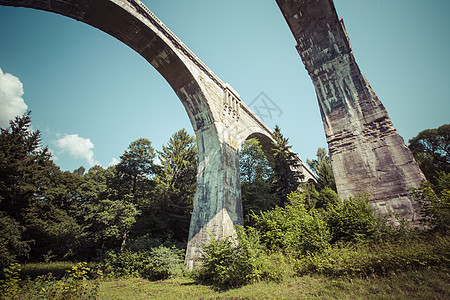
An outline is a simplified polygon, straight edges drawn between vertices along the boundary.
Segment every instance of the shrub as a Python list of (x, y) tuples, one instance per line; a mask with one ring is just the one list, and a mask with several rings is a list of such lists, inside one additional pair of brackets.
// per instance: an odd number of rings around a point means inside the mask
[(13, 299), (20, 290), (20, 285), (19, 287), (20, 279), (19, 275), (20, 269), (20, 265), (16, 263), (13, 263), (8, 267), (3, 268), (3, 279), (0, 280), (0, 299)]
[(147, 263), (145, 267), (143, 276), (151, 280), (161, 280), (169, 278), (178, 275), (182, 275), (184, 270), (183, 257), (184, 251), (174, 248), (170, 248), (163, 246), (159, 246), (151, 249), (150, 253), (150, 258)]
[(161, 245), (161, 246), (152, 248), (148, 251), (136, 251), (126, 250), (121, 253), (119, 253), (112, 251), (107, 253), (106, 257), (102, 263), (103, 273), (108, 277), (118, 278), (123, 277), (143, 277), (152, 280), (160, 280), (181, 274), (183, 270), (183, 255), (184, 251), (174, 248), (169, 248)]
[(73, 266), (62, 279), (58, 280), (50, 273), (46, 275), (42, 275), (33, 280), (20, 280), (19, 275), (20, 268), (18, 264), (14, 264), (5, 270), (5, 274), (8, 274), (7, 278), (0, 282), (1, 291), (0, 295), (1, 299), (15, 299), (13, 298), (25, 299), (95, 299), (98, 294), (99, 282), (92, 283), (87, 281), (90, 270), (84, 261)]
[(329, 205), (325, 212), (325, 219), (332, 236), (332, 243), (338, 241), (348, 241), (362, 239), (366, 239), (374, 236), (381, 225), (381, 220), (376, 216), (373, 208), (368, 205), (368, 196), (361, 196), (356, 198), (351, 197), (340, 202)]
[(209, 243), (204, 246), (202, 259), (203, 264), (197, 275), (197, 280), (209, 284), (222, 288), (227, 288), (240, 286), (249, 283), (264, 280), (270, 280), (279, 281), (288, 276), (293, 275), (293, 270), (290, 265), (285, 256), (279, 252), (267, 253), (259, 240), (260, 239), (259, 232), (253, 228), (244, 228), (237, 226), (237, 238), (224, 238), (218, 239), (212, 238)]
[(330, 234), (322, 215), (314, 209), (308, 211), (305, 207), (304, 202), (304, 195), (294, 192), (288, 195), (288, 203), (286, 208), (277, 207), (270, 211), (262, 212), (258, 215), (254, 215), (255, 224), (261, 233), (261, 239), (263, 243), (269, 250), (282, 251), (286, 253), (296, 252), (300, 254), (317, 251), (323, 249), (327, 246), (330, 239)]
[(128, 250), (126, 250), (121, 253), (110, 251), (106, 253), (105, 258), (102, 263), (103, 274), (107, 277), (117, 278), (124, 277), (139, 277), (139, 272), (143, 270), (146, 262), (149, 256), (147, 252), (135, 252)]
[(228, 237), (215, 239), (213, 236), (210, 241), (203, 247), (202, 266), (197, 275), (197, 279), (202, 282), (224, 288), (229, 287), (235, 287), (243, 284), (245, 276), (238, 270), (243, 268), (240, 265), (241, 261), (239, 253), (239, 249), (235, 241)]

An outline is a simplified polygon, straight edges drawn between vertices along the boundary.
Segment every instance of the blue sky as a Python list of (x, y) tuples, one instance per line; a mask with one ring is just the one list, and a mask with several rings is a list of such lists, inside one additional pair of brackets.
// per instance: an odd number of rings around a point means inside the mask
[[(92, 27), (65, 17), (31, 9), (0, 7), (0, 123), (3, 127), (12, 113), (32, 109), (33, 128), (42, 131), (43, 143), (53, 150), (57, 164), (64, 170), (73, 170), (82, 165), (87, 168), (98, 163), (105, 167), (117, 160), (131, 142), (141, 137), (149, 138), (156, 149), (160, 149), (175, 131), (184, 128), (193, 133), (188, 117), (181, 103), (164, 79), (139, 55), (112, 37)], [(196, 0), (190, 1), (172, 0), (144, 1), (146, 5), (202, 60), (224, 81), (229, 83), (240, 95), (243, 101), (249, 104), (263, 91), (283, 112), (263, 120), (272, 128), (278, 123), (296, 152), (304, 159), (314, 157), (318, 147), (327, 147), (314, 88), (295, 49), (295, 42), (274, 0)], [(335, 0), (336, 11), (344, 20), (358, 65), (385, 106), (396, 127), (406, 142), (423, 129), (434, 128), (450, 121), (450, 101), (447, 90), (450, 84), (450, 17), (450, 2), (446, 0), (421, 1), (417, 0), (378, 1), (372, 0)], [(13, 110), (5, 108), (7, 103), (16, 103)]]

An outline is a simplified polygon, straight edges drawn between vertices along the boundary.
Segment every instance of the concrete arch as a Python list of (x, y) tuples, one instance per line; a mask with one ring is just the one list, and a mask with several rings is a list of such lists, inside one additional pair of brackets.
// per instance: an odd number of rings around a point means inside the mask
[(259, 142), (265, 152), (269, 152), (272, 147), (272, 141), (273, 141), (272, 137), (260, 132), (253, 132), (244, 139), (246, 140), (256, 138)]
[(32, 8), (56, 13), (79, 21), (94, 27), (116, 38), (137, 52), (153, 66), (165, 79), (175, 92), (183, 104), (195, 131), (213, 123), (212, 110), (209, 105), (202, 87), (195, 76), (198, 67), (191, 65), (190, 60), (186, 58), (190, 51), (139, 1), (132, 0), (128, 1), (124, 0), (119, 1), (101, 0), (92, 1), (86, 0), (59, 0), (51, 1), (15, 0), (1, 0), (0, 4), (14, 6)]

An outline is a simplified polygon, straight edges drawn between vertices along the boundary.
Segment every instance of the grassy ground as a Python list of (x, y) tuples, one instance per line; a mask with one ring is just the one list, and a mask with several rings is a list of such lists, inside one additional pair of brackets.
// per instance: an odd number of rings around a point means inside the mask
[[(280, 283), (268, 282), (262, 282), (224, 291), (220, 291), (212, 287), (198, 284), (188, 278), (180, 278), (154, 282), (139, 278), (127, 279), (101, 280), (98, 295), (99, 299), (228, 299), (409, 299), (450, 299), (450, 269), (445, 267), (435, 268), (425, 268), (401, 272), (387, 276), (375, 276), (367, 278), (332, 278), (321, 276), (306, 276), (289, 279)], [(38, 275), (52, 272), (55, 276), (64, 274), (74, 263), (66, 263), (55, 262), (48, 264), (33, 264), (23, 265), (21, 275), (27, 275), (33, 278)], [(90, 281), (93, 285), (95, 281)]]
[(99, 299), (450, 299), (450, 279), (449, 270), (426, 269), (405, 272), (384, 277), (360, 278), (347, 279), (343, 278), (330, 279), (325, 277), (311, 276), (306, 276), (290, 279), (280, 283), (263, 282), (225, 291), (219, 291), (211, 287), (200, 285), (188, 279), (175, 279), (157, 282), (153, 282), (142, 279), (121, 279), (100, 282)]

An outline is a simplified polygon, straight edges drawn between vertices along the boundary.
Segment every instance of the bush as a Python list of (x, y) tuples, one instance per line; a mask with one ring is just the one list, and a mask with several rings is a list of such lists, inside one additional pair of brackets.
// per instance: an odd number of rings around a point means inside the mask
[(126, 248), (136, 252), (139, 251), (150, 251), (151, 249), (156, 248), (162, 245), (168, 248), (179, 249), (183, 249), (183, 254), (186, 247), (186, 243), (182, 243), (172, 239), (170, 236), (165, 239), (152, 237), (149, 233), (134, 239), (128, 242)]
[(20, 265), (16, 263), (13, 263), (8, 267), (3, 268), (3, 279), (0, 280), (0, 299), (13, 299), (17, 295), (20, 290), (20, 279), (19, 274), (20, 270)]
[(237, 287), (249, 283), (265, 280), (279, 281), (288, 276), (293, 275), (293, 270), (284, 255), (276, 252), (269, 254), (264, 249), (259, 240), (259, 232), (253, 228), (249, 228), (245, 229), (237, 226), (237, 238), (226, 238), (218, 239), (212, 238), (209, 243), (204, 246), (202, 259), (204, 263), (195, 278), (201, 282), (213, 285), (222, 288)]
[(382, 222), (375, 214), (374, 209), (368, 205), (368, 196), (361, 196), (356, 198), (351, 197), (340, 202), (329, 205), (325, 212), (325, 219), (332, 236), (332, 243), (340, 241), (363, 240), (374, 236), (380, 228)]
[(183, 271), (183, 257), (184, 251), (174, 248), (169, 248), (161, 245), (161, 246), (152, 248), (148, 251), (136, 251), (126, 250), (122, 253), (118, 253), (113, 251), (107, 253), (106, 257), (102, 263), (102, 266), (105, 276), (114, 278), (127, 277), (140, 277), (147, 278), (151, 280), (159, 280), (166, 279), (173, 276), (180, 275)]
[(279, 250), (288, 253), (296, 252), (299, 254), (303, 254), (320, 250), (328, 246), (328, 242), (330, 239), (330, 233), (322, 216), (316, 209), (306, 210), (304, 203), (304, 195), (295, 192), (288, 195), (286, 208), (277, 207), (271, 211), (263, 212), (258, 215), (254, 215), (255, 225), (261, 233), (261, 239), (264, 245), (270, 250), (277, 251)]
[(169, 278), (178, 275), (182, 275), (184, 271), (184, 267), (183, 260), (184, 251), (174, 248), (168, 248), (164, 246), (159, 246), (151, 249), (150, 253), (150, 258), (145, 267), (143, 277), (147, 278), (151, 280), (161, 280)]
[(58, 280), (50, 273), (46, 275), (42, 275), (33, 280), (21, 280), (19, 277), (20, 268), (18, 264), (14, 264), (5, 270), (6, 278), (0, 281), (0, 299), (12, 299), (16, 298), (23, 299), (95, 299), (98, 294), (99, 282), (92, 283), (87, 281), (90, 270), (84, 261), (73, 266), (62, 279)]

